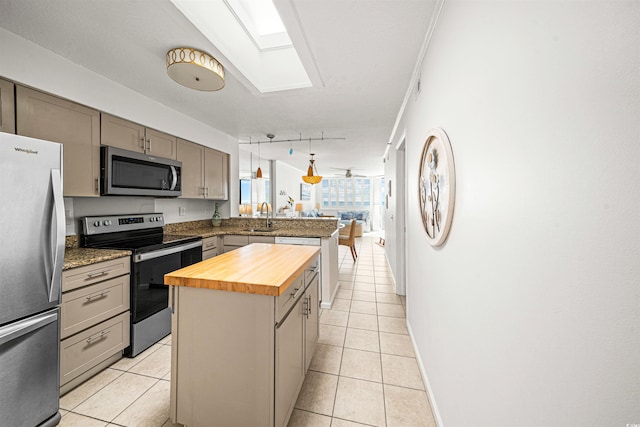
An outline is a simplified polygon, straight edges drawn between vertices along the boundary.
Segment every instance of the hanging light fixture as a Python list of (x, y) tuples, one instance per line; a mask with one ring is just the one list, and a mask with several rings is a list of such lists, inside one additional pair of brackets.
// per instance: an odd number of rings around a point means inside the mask
[(258, 141), (258, 152), (259, 150), (258, 157), (258, 167), (256, 173), (256, 178), (260, 179), (263, 175), (262, 176), (262, 171), (260, 166), (261, 162), (260, 149), (260, 144)]
[[(315, 165), (314, 154), (310, 152), (310, 159), (307, 174), (302, 176), (302, 180), (306, 183), (314, 185), (320, 183), (322, 179), (322, 176), (318, 175), (318, 173)], [(309, 151), (311, 151), (311, 140), (309, 140)]]
[(169, 50), (166, 55), (166, 61), (167, 73), (173, 80), (182, 85), (189, 88), (202, 91), (216, 91), (221, 89), (225, 86), (224, 75), (224, 67), (212, 56), (205, 52), (194, 48), (182, 47)]

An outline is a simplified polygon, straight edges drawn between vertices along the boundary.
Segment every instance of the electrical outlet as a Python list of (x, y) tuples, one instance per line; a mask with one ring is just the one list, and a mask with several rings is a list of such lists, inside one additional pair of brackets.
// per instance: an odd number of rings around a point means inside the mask
[(186, 210), (183, 206), (179, 207), (179, 216), (185, 216), (186, 212)]

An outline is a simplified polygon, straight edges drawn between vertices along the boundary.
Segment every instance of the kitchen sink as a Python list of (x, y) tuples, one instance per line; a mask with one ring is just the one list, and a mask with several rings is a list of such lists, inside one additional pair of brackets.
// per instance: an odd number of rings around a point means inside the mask
[(253, 232), (273, 232), (276, 230), (272, 228), (266, 229), (255, 228), (253, 229), (247, 229), (244, 231)]

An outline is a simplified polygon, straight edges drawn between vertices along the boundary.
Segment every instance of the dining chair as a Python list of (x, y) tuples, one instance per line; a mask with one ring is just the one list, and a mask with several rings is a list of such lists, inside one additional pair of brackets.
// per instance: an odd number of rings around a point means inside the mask
[(351, 223), (348, 237), (339, 235), (338, 244), (341, 245), (349, 246), (354, 262), (356, 261), (357, 255), (355, 244), (356, 219), (353, 219)]

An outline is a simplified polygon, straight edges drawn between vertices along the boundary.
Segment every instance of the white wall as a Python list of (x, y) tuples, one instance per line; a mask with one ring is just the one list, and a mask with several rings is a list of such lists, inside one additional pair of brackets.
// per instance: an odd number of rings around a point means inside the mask
[[(442, 426), (614, 426), (640, 422), (640, 98), (640, 1), (465, 1), (447, 0), (421, 67), (422, 89), (419, 98), (412, 97), (393, 141), (394, 148), (404, 130), (407, 137), (408, 210), (408, 256), (407, 291), (408, 321)], [(416, 179), (425, 133), (434, 126), (444, 127), (452, 142), (457, 174), (456, 206), (450, 236), (442, 249), (429, 246), (419, 218)], [(387, 164), (387, 179), (394, 179), (395, 153)], [(394, 244), (388, 232), (387, 254)], [(393, 225), (387, 214), (387, 231)]]
[(274, 169), (274, 175), (272, 179), (273, 186), (272, 190), (276, 198), (276, 214), (281, 208), (287, 204), (288, 196), (279, 194), (283, 191), (294, 199), (294, 204), (293, 209), (295, 209), (295, 204), (302, 203), (304, 210), (310, 210), (315, 208), (316, 192), (317, 185), (311, 185), (311, 196), (309, 201), (300, 201), (301, 189), (300, 184), (303, 182), (301, 177), (306, 173), (280, 161), (273, 161)]
[[(0, 61), (0, 76), (88, 106), (180, 137), (230, 154), (230, 196), (228, 202), (221, 202), (221, 216), (237, 215), (239, 186), (232, 183), (238, 183), (238, 145), (236, 139), (213, 128), (187, 116), (61, 57), (12, 33), (0, 28), (0, 51), (5, 60)], [(131, 211), (119, 213), (134, 213), (149, 207), (149, 199), (127, 198), (116, 200), (110, 196), (87, 200), (65, 199), (66, 209), (73, 211), (75, 216), (68, 223), (80, 217), (79, 211), (87, 215), (112, 213), (115, 204)], [(165, 212), (166, 222), (177, 222), (194, 219), (207, 219), (213, 214), (214, 202), (201, 200), (159, 199), (152, 208)], [(186, 215), (179, 218), (177, 209), (181, 206), (186, 207)], [(74, 228), (68, 225), (67, 234), (74, 234)], [(76, 210), (75, 205), (82, 206)]]

